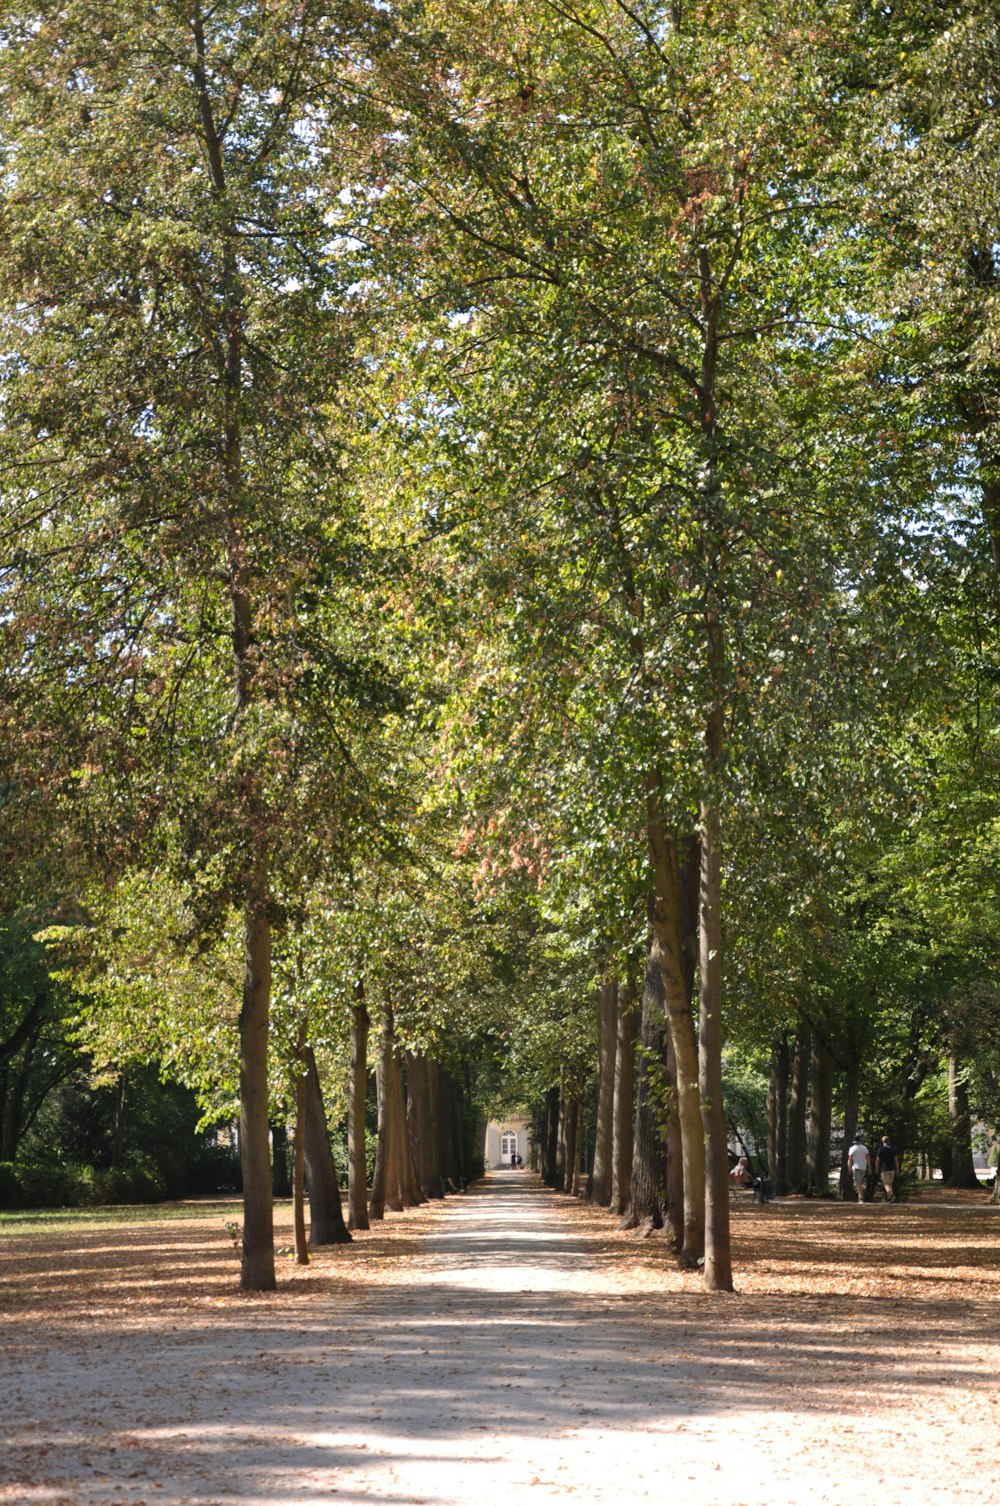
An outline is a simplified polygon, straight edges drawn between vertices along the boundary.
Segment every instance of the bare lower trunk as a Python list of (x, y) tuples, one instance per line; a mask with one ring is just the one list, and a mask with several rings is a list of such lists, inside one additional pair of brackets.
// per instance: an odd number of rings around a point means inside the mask
[(243, 1214), (241, 1288), (255, 1292), (276, 1289), (268, 1112), (269, 1097), (267, 1059), (271, 972), (271, 934), (267, 882), (258, 868), (245, 913), (246, 966), (240, 1024), (240, 1144), (243, 1184)]
[(306, 1034), (306, 1027), (303, 1023), (297, 1044), (295, 1077), (294, 1081), (295, 1099), (295, 1129), (292, 1183), (293, 1211), (293, 1237), (295, 1261), (301, 1266), (309, 1263), (307, 1243), (305, 1213), (305, 1149), (307, 1102), (304, 1054)]
[(809, 1062), (811, 1057), (811, 1033), (805, 1021), (800, 1017), (797, 1025), (792, 1066), (792, 1079), (789, 1110), (788, 1153), (788, 1178), (791, 1191), (801, 1194), (808, 1191), (806, 1175), (806, 1124)]
[(339, 1185), (331, 1147), (320, 1081), (315, 1056), (311, 1047), (307, 1047), (304, 1054), (305, 1074), (305, 1131), (304, 1142), (306, 1173), (310, 1203), (310, 1247), (348, 1243), (351, 1238), (343, 1217)]
[(684, 1230), (684, 1201), (683, 1166), (679, 1118), (677, 1110), (676, 1068), (669, 1033), (666, 1038), (666, 1070), (667, 1096), (665, 1108), (666, 1166), (664, 1215), (665, 1225), (672, 1248), (678, 1252), (682, 1249)]
[(963, 1069), (954, 1056), (948, 1056), (948, 1093), (950, 1157), (950, 1186), (962, 1188), (979, 1188), (979, 1181), (974, 1164), (971, 1140), (972, 1124), (967, 1085)]
[(430, 1064), (425, 1056), (407, 1053), (405, 1058), (407, 1092), (406, 1115), (409, 1141), (419, 1187), (424, 1199), (441, 1199), (444, 1193), (438, 1165), (436, 1116)]
[(369, 1018), (364, 999), (363, 984), (359, 981), (355, 989), (355, 998), (352, 1010), (350, 1079), (348, 1121), (348, 1180), (349, 1228), (364, 1230), (370, 1228), (367, 1201), (367, 1169), (366, 1114), (368, 1079), (368, 1046)]
[(634, 982), (619, 990), (616, 1023), (615, 1073), (613, 1105), (612, 1183), (611, 1206), (613, 1212), (623, 1215), (630, 1202), (633, 1158), (633, 1135), (632, 1131), (635, 1053), (638, 1021)]
[(636, 1086), (633, 1131), (633, 1161), (630, 1199), (622, 1220), (622, 1228), (662, 1228), (664, 1185), (666, 1170), (666, 1144), (662, 1113), (667, 1042), (667, 1028), (664, 995), (658, 948), (651, 937), (641, 1002), (639, 1041), (636, 1065)]
[(452, 1190), (459, 1189), (464, 1185), (467, 1173), (463, 1158), (461, 1139), (461, 1110), (458, 1084), (447, 1069), (439, 1066), (437, 1070), (437, 1126), (438, 1162), (443, 1180)]
[(663, 979), (668, 1024), (677, 1075), (677, 1096), (684, 1192), (684, 1235), (679, 1255), (682, 1264), (694, 1267), (703, 1259), (705, 1245), (705, 1143), (700, 1102), (698, 1048), (691, 1002), (693, 959), (686, 938), (685, 901), (692, 889), (697, 890), (696, 845), (688, 843), (682, 870), (676, 839), (666, 831), (657, 813), (656, 791), (650, 790), (648, 829), (655, 887), (651, 912), (653, 935)]
[(598, 988), (597, 1017), (598, 1076), (596, 1126), (591, 1195), (593, 1201), (600, 1206), (610, 1206), (612, 1195), (615, 1067), (619, 986), (617, 979), (609, 978)]
[(272, 1151), (272, 1194), (274, 1199), (291, 1197), (293, 1192), (292, 1181), (289, 1170), (288, 1159), (288, 1132), (285, 1123), (272, 1121), (270, 1125), (270, 1135)]
[(852, 1176), (848, 1162), (849, 1148), (855, 1132), (860, 1130), (859, 1120), (860, 1086), (860, 1067), (857, 1058), (849, 1061), (845, 1074), (844, 1107), (844, 1132), (840, 1166), (839, 1187), (841, 1199), (854, 1201), (856, 1196)]
[(376, 1082), (378, 1123), (376, 1153), (369, 1207), (369, 1215), (372, 1220), (380, 1220), (384, 1218), (388, 1203), (388, 1186), (391, 1173), (390, 1164), (392, 1152), (391, 1127), (393, 1101), (390, 1066), (393, 1047), (391, 1011), (387, 1010), (382, 1013), (378, 1058), (376, 1066)]
[(554, 1185), (557, 1189), (565, 1190), (567, 1183), (567, 1176), (566, 1143), (568, 1119), (568, 1100), (565, 1090), (560, 1086), (556, 1134), (556, 1173)]
[(407, 1128), (402, 1058), (397, 1046), (393, 1048), (390, 1061), (390, 1079), (393, 1101), (390, 1169), (393, 1183), (387, 1190), (387, 1205), (394, 1209), (412, 1207), (426, 1201), (419, 1186)]
[(407, 1127), (407, 1098), (402, 1077), (402, 1055), (397, 1044), (392, 1056), (393, 1124), (393, 1156), (390, 1162), (396, 1181), (396, 1193), (404, 1208), (416, 1208), (417, 1204), (426, 1202), (417, 1179), (417, 1170), (413, 1162), (413, 1149), (410, 1144), (410, 1132)]
[(574, 1096), (566, 1104), (566, 1114), (564, 1188), (567, 1193), (575, 1194), (578, 1190), (579, 1168), (579, 1149), (580, 1105), (579, 1100)]
[(541, 1172), (544, 1182), (549, 1186), (555, 1186), (557, 1182), (557, 1162), (560, 1096), (558, 1087), (550, 1087), (546, 1093), (544, 1138), (543, 1142)]
[(767, 1096), (767, 1141), (768, 1171), (773, 1181), (775, 1193), (782, 1196), (787, 1190), (787, 1105), (789, 1054), (786, 1034), (782, 1031), (776, 1033), (772, 1041), (770, 1072)]
[(819, 1196), (829, 1196), (830, 1144), (832, 1125), (832, 1062), (824, 1043), (814, 1031), (810, 1063), (810, 1088), (807, 1139), (808, 1154), (806, 1180), (811, 1194)]
[(707, 1290), (725, 1292), (733, 1291), (729, 1206), (728, 1140), (722, 1093), (722, 951), (720, 830), (718, 812), (712, 799), (702, 805), (702, 847), (700, 905), (699, 1087), (705, 1142), (706, 1226), (704, 1279)]

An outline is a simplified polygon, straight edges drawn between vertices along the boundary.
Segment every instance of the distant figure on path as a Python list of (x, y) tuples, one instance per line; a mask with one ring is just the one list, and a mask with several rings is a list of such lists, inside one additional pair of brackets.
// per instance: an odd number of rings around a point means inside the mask
[(848, 1153), (848, 1165), (851, 1171), (857, 1195), (857, 1200), (860, 1204), (864, 1199), (864, 1185), (869, 1165), (869, 1153), (859, 1130), (855, 1135)]
[(888, 1202), (895, 1202), (894, 1187), (894, 1180), (899, 1167), (899, 1155), (891, 1144), (888, 1135), (883, 1135), (881, 1143), (876, 1154), (876, 1168), (880, 1174)]

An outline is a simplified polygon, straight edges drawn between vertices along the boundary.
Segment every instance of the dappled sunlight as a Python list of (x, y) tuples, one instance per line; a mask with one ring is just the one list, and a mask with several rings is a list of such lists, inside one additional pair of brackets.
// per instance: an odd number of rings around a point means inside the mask
[[(552, 1192), (525, 1175), (514, 1188), (492, 1177), (464, 1196), (399, 1215), (347, 1246), (321, 1250), (308, 1267), (282, 1266), (278, 1293), (252, 1297), (238, 1294), (236, 1259), (223, 1228), (177, 1223), (73, 1243), (68, 1231), (4, 1239), (6, 1370), (11, 1377), (9, 1457), (0, 1463), (0, 1500), (13, 1502), (16, 1478), (38, 1485), (30, 1500), (137, 1506), (150, 1495), (176, 1506), (232, 1500), (282, 1506), (322, 1500), (501, 1504), (525, 1494), (576, 1494), (588, 1503), (661, 1500), (665, 1459), (671, 1462), (671, 1504), (774, 1506), (810, 1497), (833, 1506), (951, 1500), (948, 1461), (958, 1448), (979, 1473), (964, 1502), (996, 1498), (980, 1435), (995, 1403), (997, 1271), (979, 1208), (875, 1210), (860, 1233), (853, 1208), (779, 1203), (734, 1217), (739, 1294), (709, 1297), (696, 1274), (676, 1270), (662, 1236), (644, 1240), (618, 1229), (613, 1216)], [(915, 1498), (913, 1452), (901, 1422), (915, 1409), (946, 1447)], [(856, 1462), (871, 1456), (864, 1394), (879, 1401), (889, 1431), (876, 1471)], [(734, 1425), (755, 1437), (753, 1451), (734, 1463), (727, 1439)], [(825, 1449), (833, 1436), (839, 1440), (832, 1477)]]

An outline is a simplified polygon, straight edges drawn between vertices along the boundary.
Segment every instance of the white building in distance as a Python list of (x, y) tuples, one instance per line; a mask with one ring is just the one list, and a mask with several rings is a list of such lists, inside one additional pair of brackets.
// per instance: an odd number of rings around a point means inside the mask
[(510, 1167), (512, 1155), (516, 1153), (521, 1157), (522, 1165), (527, 1167), (529, 1155), (531, 1118), (522, 1114), (513, 1114), (501, 1120), (489, 1120), (486, 1129), (484, 1163), (486, 1170)]

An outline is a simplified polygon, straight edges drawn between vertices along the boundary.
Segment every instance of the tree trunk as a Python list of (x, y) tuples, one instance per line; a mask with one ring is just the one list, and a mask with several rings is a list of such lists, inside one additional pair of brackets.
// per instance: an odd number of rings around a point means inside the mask
[(390, 1064), (393, 1044), (391, 1010), (385, 1009), (382, 1013), (382, 1026), (376, 1070), (376, 1080), (378, 1123), (376, 1153), (369, 1207), (369, 1215), (372, 1220), (380, 1220), (384, 1218), (388, 1204), (388, 1188), (392, 1150), (390, 1128), (393, 1109)]
[(565, 1118), (566, 1122), (565, 1138), (564, 1191), (574, 1195), (578, 1192), (579, 1169), (580, 1113), (580, 1101), (575, 1095), (567, 1101)]
[(113, 1136), (110, 1165), (114, 1168), (121, 1166), (124, 1155), (125, 1138), (128, 1115), (128, 1079), (125, 1071), (120, 1071), (117, 1078)]
[(826, 1197), (830, 1195), (829, 1179), (830, 1161), (830, 1142), (832, 1130), (832, 1062), (825, 1044), (814, 1031), (810, 1062), (810, 1084), (807, 1138), (807, 1160), (806, 1179), (811, 1195)]
[(366, 1120), (368, 1077), (368, 1048), (369, 1018), (364, 998), (363, 983), (359, 980), (355, 987), (351, 1032), (351, 1056), (348, 1117), (348, 1180), (349, 1228), (365, 1230), (370, 1227), (368, 1210)]
[[(622, 1228), (658, 1229), (663, 1226), (663, 1193), (666, 1168), (666, 1148), (661, 1111), (668, 1031), (659, 947), (651, 936), (642, 991), (633, 1133), (633, 1162), (630, 1200), (622, 1221)], [(679, 1238), (676, 1247), (679, 1254), (681, 1243)]]
[(950, 1158), (950, 1172), (949, 1185), (961, 1188), (979, 1188), (979, 1180), (975, 1170), (971, 1140), (972, 1122), (969, 1104), (967, 1082), (961, 1066), (954, 1056), (950, 1055), (948, 1061), (948, 1094)]
[(787, 1190), (787, 1106), (789, 1063), (789, 1053), (787, 1035), (783, 1030), (776, 1033), (772, 1040), (771, 1067), (767, 1098), (768, 1169), (777, 1195), (783, 1195)]
[(609, 978), (599, 987), (597, 1002), (597, 1060), (598, 1072), (595, 1142), (590, 1196), (598, 1206), (610, 1206), (612, 1195), (614, 1116), (614, 1099), (616, 1064), (617, 1021), (619, 990), (617, 979)]
[(568, 1100), (564, 1089), (560, 1085), (556, 1137), (556, 1172), (554, 1185), (557, 1190), (564, 1190), (566, 1186), (566, 1145), (568, 1114)]
[[(217, 289), (219, 316), (216, 345), (219, 356), (217, 375), (223, 405), (217, 441), (222, 464), (225, 562), (231, 619), (234, 707), (239, 723), (253, 702), (255, 652), (249, 557), (246, 537), (242, 442), (243, 348), (246, 316), (237, 245), (238, 235), (230, 216), (222, 134), (216, 121), (207, 67), (203, 19), (197, 6), (192, 17), (194, 48), (193, 72), (212, 193), (219, 212), (222, 264)], [(251, 812), (241, 833), (249, 858), (244, 901), (245, 972), (240, 1025), (240, 1139), (244, 1211), (240, 1286), (246, 1290), (272, 1290), (276, 1287), (268, 1119), (268, 1033), (271, 981), (270, 880), (265, 852), (267, 837), (256, 802), (256, 781), (251, 770)]]
[(390, 1162), (395, 1185), (386, 1196), (391, 1207), (398, 1201), (402, 1208), (417, 1206), (426, 1200), (420, 1188), (408, 1131), (402, 1056), (395, 1042), (390, 1060), (391, 1088), (394, 1099), (391, 1143), (393, 1152)]
[(271, 970), (271, 934), (268, 891), (261, 867), (257, 868), (245, 912), (246, 963), (240, 1024), (240, 1143), (244, 1210), (240, 1285), (244, 1290), (263, 1291), (276, 1289), (268, 1109), (269, 1094), (267, 1060)]
[(546, 1185), (554, 1187), (557, 1183), (557, 1161), (559, 1126), (560, 1095), (558, 1086), (548, 1088), (546, 1095), (545, 1122), (545, 1132), (542, 1150), (542, 1163), (541, 1170), (543, 1179)]
[(457, 1085), (449, 1070), (439, 1066), (437, 1072), (437, 1121), (438, 1163), (443, 1181), (454, 1190), (460, 1190), (466, 1182), (461, 1143), (459, 1098)]
[(859, 1130), (860, 1084), (860, 1062), (855, 1056), (848, 1063), (845, 1073), (844, 1102), (844, 1132), (840, 1166), (839, 1187), (840, 1197), (846, 1201), (853, 1201), (856, 1197), (852, 1176), (848, 1162), (849, 1147), (855, 1132)]
[(615, 1072), (613, 1106), (612, 1182), (611, 1210), (621, 1216), (630, 1203), (633, 1156), (633, 1135), (632, 1131), (635, 1053), (638, 1020), (635, 995), (635, 983), (619, 989), (616, 1022)]
[(808, 1069), (811, 1051), (811, 1035), (807, 1023), (800, 1017), (797, 1025), (792, 1066), (792, 1079), (789, 1108), (788, 1153), (788, 1179), (791, 1190), (800, 1194), (808, 1191), (806, 1183), (806, 1122), (808, 1079)]
[(305, 1042), (305, 1025), (299, 1035), (295, 1076), (295, 1119), (294, 1152), (292, 1182), (294, 1241), (295, 1262), (301, 1266), (309, 1263), (306, 1232), (304, 1204), (305, 1200), (305, 1149), (307, 1106), (306, 1077), (307, 1067), (304, 1058)]
[(684, 1202), (683, 1169), (680, 1126), (677, 1108), (676, 1069), (671, 1042), (668, 1033), (665, 1039), (667, 1092), (665, 1138), (666, 1160), (664, 1220), (671, 1246), (676, 1253), (682, 1249), (684, 1230)]
[(312, 1248), (350, 1242), (351, 1236), (344, 1221), (338, 1179), (330, 1142), (322, 1091), (314, 1053), (311, 1047), (306, 1047), (303, 1057), (305, 1068), (305, 1126), (304, 1142), (305, 1166), (310, 1205), (310, 1244)]
[[(733, 1290), (730, 1230), (728, 1140), (722, 1092), (722, 932), (721, 847), (719, 815), (714, 794), (702, 802), (701, 904), (700, 908), (699, 1087), (705, 1142), (705, 1248), (704, 1281), (708, 1291), (728, 1292)], [(717, 769), (721, 752), (710, 726), (709, 741), (713, 772)]]
[(29, 1078), (35, 1043), (31, 1041), (25, 1047), (20, 1059), (0, 1068), (0, 1162), (14, 1162), (21, 1140), (24, 1099)]
[[(682, 1263), (694, 1268), (702, 1258), (705, 1246), (705, 1144), (699, 1095), (698, 1047), (691, 1004), (691, 949), (685, 945), (681, 870), (676, 839), (668, 834), (658, 814), (657, 784), (654, 780), (649, 789), (647, 827), (655, 887), (651, 911), (652, 928), (663, 980), (668, 1025), (676, 1068), (684, 1196), (684, 1236), (679, 1256)], [(694, 843), (689, 843), (684, 866), (687, 892), (696, 886), (697, 867), (693, 859)]]
[(424, 1199), (443, 1199), (444, 1192), (438, 1165), (436, 1115), (430, 1064), (425, 1056), (407, 1053), (405, 1058), (407, 1094), (406, 1114), (409, 1142), (415, 1168), (417, 1184)]
[(286, 1125), (282, 1122), (274, 1121), (270, 1124), (270, 1135), (272, 1151), (272, 1194), (274, 1198), (287, 1198), (293, 1196), (293, 1187), (288, 1165), (288, 1134)]

